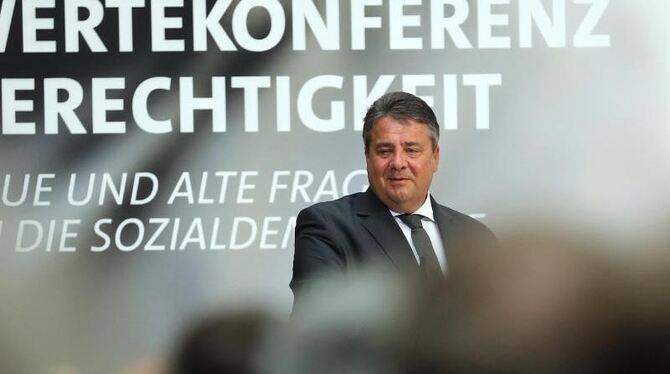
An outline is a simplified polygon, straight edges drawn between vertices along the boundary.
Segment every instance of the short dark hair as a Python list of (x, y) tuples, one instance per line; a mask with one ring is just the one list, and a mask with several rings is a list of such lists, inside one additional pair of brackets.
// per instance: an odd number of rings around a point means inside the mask
[(425, 124), (428, 128), (433, 145), (436, 149), (439, 139), (439, 125), (433, 111), (427, 103), (417, 96), (404, 92), (390, 92), (385, 94), (375, 101), (369, 108), (364, 118), (364, 124), (362, 134), (367, 154), (372, 130), (376, 121), (384, 117), (388, 116), (398, 121), (403, 122), (410, 120)]

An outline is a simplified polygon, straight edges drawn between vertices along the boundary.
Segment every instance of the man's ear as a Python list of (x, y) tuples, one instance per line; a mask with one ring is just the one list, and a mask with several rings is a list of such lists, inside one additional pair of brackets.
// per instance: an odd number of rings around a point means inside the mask
[(438, 169), (440, 158), (440, 146), (438, 145), (436, 145), (435, 149), (434, 149), (432, 154), (434, 167), (433, 168), (433, 172), (436, 172)]

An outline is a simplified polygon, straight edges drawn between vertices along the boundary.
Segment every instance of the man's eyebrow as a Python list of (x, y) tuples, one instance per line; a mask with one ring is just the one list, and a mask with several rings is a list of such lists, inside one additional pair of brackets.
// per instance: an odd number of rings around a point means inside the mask
[(410, 141), (406, 141), (408, 142), (403, 142), (402, 145), (406, 147), (416, 146), (420, 146), (421, 145), (420, 142)]
[(391, 142), (382, 142), (384, 141), (377, 143), (373, 146), (376, 148), (388, 147), (392, 147), (395, 145)]

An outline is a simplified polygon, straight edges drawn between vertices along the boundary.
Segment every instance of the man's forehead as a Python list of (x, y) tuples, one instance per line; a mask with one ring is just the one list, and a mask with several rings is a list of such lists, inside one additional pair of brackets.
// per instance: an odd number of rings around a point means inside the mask
[[(393, 141), (388, 139), (378, 139), (373, 141), (373, 143), (376, 147), (387, 146), (395, 146), (396, 142)], [(402, 146), (408, 147), (409, 146), (413, 146), (422, 145), (423, 142), (415, 140), (408, 140), (404, 141), (400, 141), (399, 144)]]
[(375, 143), (379, 142), (396, 140), (399, 135), (402, 138), (410, 138), (402, 141), (412, 141), (419, 142), (431, 139), (430, 131), (427, 125), (417, 122), (412, 123), (408, 122), (399, 126), (394, 126), (390, 128), (382, 126), (376, 126), (371, 133), (371, 140)]

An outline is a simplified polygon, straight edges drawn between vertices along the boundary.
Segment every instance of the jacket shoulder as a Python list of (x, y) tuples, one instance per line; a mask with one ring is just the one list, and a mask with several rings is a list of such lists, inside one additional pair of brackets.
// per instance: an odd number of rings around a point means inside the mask
[(483, 223), (476, 219), (468, 215), (448, 207), (438, 204), (434, 205), (439, 209), (442, 217), (449, 217), (450, 224), (454, 226), (459, 234), (470, 241), (474, 240), (484, 247), (493, 247), (497, 246), (497, 240), (492, 230)]
[(335, 200), (316, 203), (301, 210), (298, 215), (298, 220), (302, 217), (316, 215), (330, 217), (346, 217), (355, 214), (355, 200), (363, 193), (356, 193), (347, 195)]

